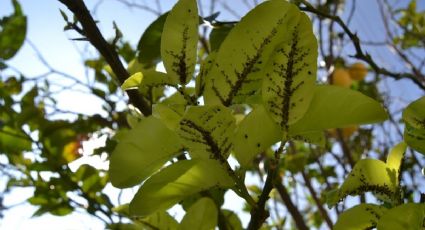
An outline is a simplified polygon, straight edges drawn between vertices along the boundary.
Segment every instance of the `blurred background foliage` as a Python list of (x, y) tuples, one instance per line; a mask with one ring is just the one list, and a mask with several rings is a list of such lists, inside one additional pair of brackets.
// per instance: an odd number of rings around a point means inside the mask
[[(9, 64), (24, 43), (33, 44), (26, 39), (27, 19), (18, 1), (12, 0), (13, 12), (0, 18), (0, 178), (6, 185), (0, 193), (0, 214), (14, 205), (6, 206), (1, 202), (5, 196), (13, 196), (19, 187), (34, 188), (34, 194), (26, 201), (38, 208), (33, 215), (38, 216), (49, 213), (60, 217), (78, 211), (94, 216), (103, 222), (109, 228), (122, 229), (130, 227), (126, 212), (114, 207), (121, 204), (120, 200), (104, 191), (109, 184), (108, 171), (89, 164), (80, 164), (75, 171), (68, 166), (82, 157), (86, 157), (84, 144), (102, 137), (106, 140), (104, 145), (95, 149), (90, 155), (99, 155), (104, 162), (115, 145), (112, 137), (116, 130), (127, 129), (132, 120), (141, 114), (137, 108), (124, 106), (128, 99), (119, 86), (121, 82), (104, 56), (81, 54), (88, 77), (74, 76), (49, 65), (39, 51), (38, 57), (48, 70), (46, 74), (29, 76)], [(423, 1), (402, 1), (376, 0), (380, 22), (368, 21), (368, 23), (381, 23), (383, 37), (378, 40), (363, 40), (362, 31), (347, 31), (342, 24), (349, 29), (352, 21), (361, 20), (356, 12), (359, 4), (370, 4), (363, 1), (324, 0), (310, 1), (314, 13), (300, 1), (292, 0), (302, 9), (310, 13), (320, 49), (318, 82), (339, 85), (357, 90), (383, 103), (390, 113), (390, 119), (382, 124), (331, 130), (327, 134), (326, 143), (323, 147), (293, 142), (290, 147), (295, 151), (284, 156), (280, 174), (286, 178), (283, 183), (298, 209), (304, 216), (308, 226), (315, 228), (325, 227), (335, 221), (338, 214), (355, 203), (363, 203), (373, 198), (367, 196), (341, 204), (330, 210), (323, 206), (325, 192), (335, 188), (345, 177), (358, 160), (370, 156), (384, 160), (389, 149), (403, 138), (403, 125), (400, 121), (402, 109), (413, 99), (395, 95), (391, 91), (413, 91), (417, 97), (424, 95), (425, 87), (424, 67), (425, 63), (425, 14)], [(143, 1), (115, 0), (137, 13), (150, 13), (158, 17), (141, 35), (138, 44), (131, 44), (121, 32), (119, 26), (115, 26), (115, 36), (107, 39), (131, 74), (142, 68), (155, 67), (161, 63), (159, 48), (162, 28), (167, 13), (162, 10), (160, 0), (147, 4)], [(250, 9), (260, 1), (232, 1), (204, 0), (199, 2), (203, 24), (199, 29), (200, 42), (199, 63), (203, 62), (208, 53), (216, 49), (241, 16), (240, 8)], [(423, 195), (420, 188), (424, 181), (422, 172), (424, 161), (423, 156), (410, 149), (403, 164), (402, 184), (404, 188), (405, 199), (418, 201)], [(63, 110), (57, 106), (57, 93), (64, 90), (77, 92), (82, 91), (101, 100), (102, 109), (99, 113), (88, 115), (84, 113)], [(280, 197), (272, 192), (273, 210), (267, 227), (280, 229), (294, 225)], [(71, 42), (88, 44), (81, 23), (64, 7), (62, 13), (65, 32), (70, 34)], [(170, 93), (163, 87), (147, 87), (139, 92), (149, 106)], [(248, 185), (251, 194), (259, 194), (265, 171), (264, 167), (253, 167), (250, 174), (257, 181)], [(377, 49), (390, 50), (394, 57), (396, 68), (390, 68), (372, 53)], [(255, 159), (258, 163), (267, 161), (268, 154), (264, 153)], [(228, 215), (231, 220), (238, 223), (238, 216)], [(217, 192), (217, 199), (223, 199), (224, 193)], [(50, 74), (56, 74), (59, 80), (50, 78)], [(218, 17), (220, 12), (227, 17)]]

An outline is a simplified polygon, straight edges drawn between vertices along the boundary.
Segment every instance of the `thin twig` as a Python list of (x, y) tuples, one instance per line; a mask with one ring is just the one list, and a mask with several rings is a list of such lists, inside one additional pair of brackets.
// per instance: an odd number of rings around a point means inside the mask
[[(69, 10), (73, 12), (81, 24), (84, 32), (84, 35), (90, 42), (100, 53), (105, 59), (110, 66), (113, 71), (121, 84), (129, 77), (129, 74), (121, 62), (117, 53), (113, 47), (105, 40), (85, 4), (82, 0), (58, 0), (62, 3), (69, 8)], [(130, 102), (142, 112), (146, 116), (150, 115), (152, 111), (151, 107), (145, 99), (139, 94), (137, 90), (128, 90), (127, 93), (130, 99)]]

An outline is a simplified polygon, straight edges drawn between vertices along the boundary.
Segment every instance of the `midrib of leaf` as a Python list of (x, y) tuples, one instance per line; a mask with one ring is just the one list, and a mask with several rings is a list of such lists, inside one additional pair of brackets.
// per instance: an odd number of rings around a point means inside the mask
[[(226, 159), (221, 155), (229, 151), (231, 147), (231, 143), (222, 151), (218, 144), (211, 135), (212, 131), (209, 131), (196, 124), (196, 123), (192, 121), (187, 119), (183, 119), (181, 122), (182, 128), (182, 130), (190, 135), (197, 135), (190, 130), (185, 129), (182, 127), (186, 126), (195, 130), (200, 134), (201, 134), (202, 141), (194, 138), (183, 137), (191, 141), (200, 143), (205, 144), (208, 146), (207, 150), (209, 150), (212, 155), (213, 158), (220, 161), (220, 163), (225, 163)], [(222, 145), (226, 146), (224, 145), (228, 142), (228, 138), (227, 136), (224, 140)]]
[[(228, 75), (222, 70), (220, 73), (223, 74), (227, 82), (231, 88), (225, 100), (213, 83), (212, 88), (218, 98), (219, 98), (223, 105), (228, 106), (232, 104), (233, 98), (237, 95), (238, 91), (242, 88), (243, 84), (246, 83), (247, 77), (251, 72), (263, 53), (265, 47), (270, 43), (272, 38), (277, 34), (277, 27), (282, 24), (284, 18), (282, 18), (277, 21), (276, 25), (262, 42), (258, 48), (255, 48), (257, 51), (252, 58), (247, 55), (247, 61), (243, 64), (244, 68), (241, 72), (234, 71), (237, 77), (237, 81), (233, 84)], [(220, 68), (217, 63), (215, 67)]]
[[(299, 48), (297, 47), (299, 38), (298, 30), (298, 26), (296, 26), (292, 35), (292, 39), (291, 50), (287, 55), (283, 48), (276, 51), (281, 53), (288, 58), (288, 61), (286, 67), (282, 65), (278, 65), (279, 72), (274, 71), (284, 79), (284, 86), (283, 91), (278, 84), (277, 86), (278, 88), (277, 94), (282, 97), (281, 116), (282, 119), (280, 123), (281, 129), (282, 127), (284, 131), (288, 131), (288, 127), (290, 104), (290, 100), (293, 93), (305, 82), (301, 82), (292, 89), (293, 80), (297, 75), (302, 68), (293, 69), (295, 64), (302, 60), (305, 56), (307, 52), (301, 53), (298, 57)], [(276, 102), (272, 101), (268, 101), (274, 106)], [(272, 77), (269, 74), (268, 78), (273, 81)], [(273, 65), (277, 65), (277, 63), (273, 63)]]
[(184, 24), (184, 29), (182, 35), (183, 35), (182, 40), (182, 48), (180, 52), (180, 54), (175, 54), (172, 52), (168, 51), (168, 53), (174, 57), (178, 60), (180, 60), (177, 62), (173, 62), (173, 71), (179, 76), (179, 80), (182, 85), (184, 85), (185, 84), (188, 73), (186, 62), (186, 57), (187, 41), (189, 40), (188, 33), (189, 28), (188, 25)]

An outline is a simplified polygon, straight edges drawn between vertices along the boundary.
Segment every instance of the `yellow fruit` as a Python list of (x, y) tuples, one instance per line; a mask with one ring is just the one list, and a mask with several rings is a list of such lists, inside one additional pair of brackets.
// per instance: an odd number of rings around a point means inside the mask
[[(358, 126), (349, 126), (341, 129), (343, 138), (346, 139), (350, 138), (358, 129)], [(338, 134), (336, 129), (330, 129), (329, 131), (328, 129), (329, 136), (334, 138), (338, 138)]]
[(366, 76), (368, 72), (367, 68), (366, 67), (363, 63), (357, 62), (353, 64), (352, 64), (349, 69), (349, 74), (351, 78), (352, 79), (358, 81), (359, 81), (363, 80)]
[(336, 68), (338, 69), (335, 69), (331, 76), (332, 78), (332, 82), (330, 82), (334, 85), (340, 86), (348, 88), (350, 87), (352, 83), (352, 79), (351, 79), (349, 74), (347, 70), (340, 68)]
[(78, 151), (81, 146), (80, 142), (76, 141), (73, 141), (64, 146), (64, 147), (62, 155), (66, 162), (69, 163), (79, 158), (80, 156), (79, 151)]

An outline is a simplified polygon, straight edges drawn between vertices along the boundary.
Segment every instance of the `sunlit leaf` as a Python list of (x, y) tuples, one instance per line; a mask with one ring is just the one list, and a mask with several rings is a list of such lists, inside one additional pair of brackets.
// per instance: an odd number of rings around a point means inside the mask
[(210, 188), (213, 187), (219, 187), (228, 188), (233, 187), (234, 182), (220, 164), (216, 160), (202, 159), (198, 159), (196, 160), (186, 160), (175, 163), (149, 178), (141, 187), (133, 199), (130, 204), (130, 214), (138, 216), (146, 216), (157, 211), (166, 210), (184, 198), (191, 195)]
[(297, 122), (290, 126), (289, 131), (292, 135), (308, 131), (323, 130), (334, 128), (340, 128), (352, 125), (374, 123), (383, 121), (387, 119), (387, 114), (383, 107), (376, 101), (356, 91), (336, 86), (325, 85), (315, 86), (315, 93), (311, 103), (305, 115)]
[(372, 229), (376, 227), (379, 220), (385, 213), (388, 210), (382, 206), (377, 205), (373, 204), (360, 204), (343, 212), (342, 214), (338, 216), (338, 220), (334, 226), (334, 230), (353, 230), (368, 229)]
[(234, 139), (234, 153), (236, 158), (242, 167), (250, 166), (254, 157), (258, 154), (266, 150), (273, 144), (279, 141), (282, 137), (282, 133), (279, 127), (271, 118), (266, 111), (261, 105), (254, 108), (241, 122), (237, 127)]
[(137, 89), (142, 82), (143, 78), (143, 74), (141, 72), (137, 72), (125, 80), (121, 87), (124, 90)]
[(214, 229), (217, 224), (217, 219), (218, 217), (217, 212), (217, 208), (213, 200), (209, 198), (201, 198), (195, 203), (191, 206), (182, 220), (180, 225), (178, 229), (181, 230), (190, 230), (194, 229), (201, 230), (209, 230)]
[(167, 73), (177, 79), (182, 84), (186, 84), (191, 80), (196, 62), (196, 58), (198, 35), (198, 24), (199, 22), (197, 4), (196, 0), (179, 0), (169, 13), (166, 19), (163, 29), (161, 41), (161, 54)]
[(231, 113), (230, 109), (219, 105), (215, 106), (196, 106), (188, 108), (183, 118), (180, 122), (179, 134), (182, 139), (183, 145), (188, 148), (192, 157), (210, 158), (219, 159), (225, 159), (229, 156), (233, 140), (233, 133), (235, 129), (235, 120)]
[(425, 204), (421, 204), (407, 203), (409, 204), (404, 204), (396, 207), (387, 211), (380, 219), (377, 226), (377, 229), (382, 230), (406, 229), (424, 229), (425, 208)]
[(388, 155), (387, 160), (387, 166), (391, 171), (391, 175), (392, 173), (398, 182), (400, 179), (400, 169), (407, 146), (403, 141), (392, 148)]
[(346, 178), (340, 188), (329, 195), (327, 201), (330, 206), (332, 206), (349, 195), (359, 195), (364, 193), (370, 191), (382, 196), (390, 197), (390, 199), (395, 198), (395, 194), (397, 194), (398, 182), (385, 163), (381, 161), (373, 159), (362, 159), (356, 163), (353, 169)]
[(179, 124), (182, 118), (183, 114), (180, 110), (184, 110), (185, 105), (180, 105), (182, 106), (176, 105), (169, 105), (161, 103), (160, 104), (156, 104), (153, 106), (153, 110), (152, 115), (157, 118), (161, 120), (169, 129), (173, 130), (177, 130), (179, 126)]
[(261, 87), (263, 75), (261, 72), (268, 60), (275, 46), (280, 43), (285, 41), (288, 36), (288, 31), (292, 31), (299, 19), (300, 13), (296, 6), (285, 1), (266, 1), (256, 7), (241, 19), (229, 33), (225, 39), (221, 44), (215, 59), (214, 65), (207, 77), (206, 86), (204, 95), (206, 104), (223, 104), (227, 106), (234, 103), (243, 103), (245, 98), (256, 93)]
[(211, 52), (206, 59), (202, 62), (199, 73), (195, 80), (195, 93), (197, 96), (201, 96), (203, 94), (205, 87), (205, 83), (206, 79), (205, 79), (209, 72), (212, 68), (213, 66), (213, 62), (216, 56), (216, 52)]
[(138, 218), (136, 222), (141, 223), (143, 227), (142, 229), (147, 230), (155, 230), (170, 229), (170, 230), (174, 229), (178, 229), (179, 225), (177, 221), (169, 214), (165, 211), (159, 211), (145, 218)]
[(163, 165), (167, 161), (180, 152), (182, 148), (178, 136), (164, 125), (161, 121), (153, 117), (149, 117), (144, 119), (132, 129), (126, 132), (121, 135), (117, 146), (111, 156), (110, 161), (110, 175), (112, 184), (117, 187), (130, 187), (140, 183)]
[(303, 13), (299, 13), (299, 15), (290, 22), (292, 24), (288, 27), (287, 34), (283, 40), (275, 49), (272, 57), (269, 61), (265, 70), (265, 77), (262, 90), (264, 103), (267, 110), (275, 121), (286, 131), (289, 125), (301, 119), (304, 114), (307, 110), (314, 94), (314, 87), (316, 78), (317, 66), (317, 41), (312, 31), (312, 26), (308, 16)]
[(326, 140), (323, 131), (308, 131), (306, 132), (288, 136), (293, 140), (296, 140), (317, 145), (324, 148)]

